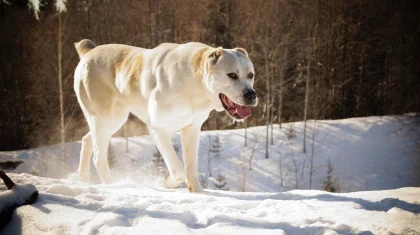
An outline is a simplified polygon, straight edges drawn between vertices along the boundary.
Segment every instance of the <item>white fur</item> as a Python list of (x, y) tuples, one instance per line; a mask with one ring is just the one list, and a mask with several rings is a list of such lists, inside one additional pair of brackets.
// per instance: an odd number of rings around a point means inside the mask
[[(198, 178), (197, 163), (200, 128), (212, 110), (222, 111), (224, 109), (219, 98), (220, 93), (227, 95), (234, 103), (243, 104), (243, 89), (248, 88), (252, 89), (253, 79), (247, 78), (247, 74), (254, 73), (254, 68), (246, 53), (243, 49), (229, 49), (213, 48), (200, 43), (174, 44), (163, 44), (153, 49), (144, 49), (124, 45), (112, 44), (96, 46), (90, 40), (83, 40), (75, 45), (81, 58), (75, 72), (74, 88), (80, 105), (89, 125), (90, 132), (83, 137), (80, 163), (78, 171), (81, 180), (89, 181), (90, 158), (93, 151), (95, 166), (103, 183), (110, 183), (112, 179), (107, 159), (108, 145), (111, 137), (125, 122), (130, 112), (134, 114), (146, 124), (157, 147), (163, 156), (170, 173), (165, 182), (166, 187), (177, 187), (185, 180), (191, 192), (202, 191)], [(182, 163), (178, 158), (171, 142), (171, 133), (181, 130), (184, 167)], [(237, 80), (230, 79), (226, 74), (235, 71), (240, 75)]]

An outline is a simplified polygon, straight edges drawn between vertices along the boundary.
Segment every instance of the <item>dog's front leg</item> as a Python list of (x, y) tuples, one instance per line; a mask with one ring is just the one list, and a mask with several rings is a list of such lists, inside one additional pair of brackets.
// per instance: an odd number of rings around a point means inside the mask
[(158, 149), (162, 155), (168, 168), (170, 176), (166, 177), (164, 182), (166, 187), (171, 188), (175, 188), (179, 186), (185, 179), (185, 171), (181, 161), (178, 158), (171, 141), (170, 135), (164, 131), (159, 130), (151, 128), (149, 128), (150, 133)]
[(198, 174), (198, 151), (200, 135), (200, 126), (193, 125), (189, 125), (181, 129), (181, 133), (183, 154), (183, 158), (186, 171), (187, 175), (186, 180), (188, 187), (189, 192), (198, 192), (203, 191), (199, 181)]

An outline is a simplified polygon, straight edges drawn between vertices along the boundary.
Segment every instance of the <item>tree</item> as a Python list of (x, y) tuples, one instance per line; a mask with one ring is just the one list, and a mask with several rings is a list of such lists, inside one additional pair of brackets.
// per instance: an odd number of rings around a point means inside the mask
[(230, 189), (226, 187), (227, 183), (224, 176), (223, 175), (219, 173), (216, 178), (210, 178), (212, 183), (213, 183), (214, 187), (218, 190), (222, 190), (227, 191)]
[(205, 174), (201, 174), (200, 172), (199, 176), (199, 180), (200, 184), (201, 185), (203, 189), (207, 189), (208, 188), (208, 184), (206, 179), (204, 175)]
[(304, 116), (303, 120), (304, 124), (303, 133), (303, 153), (306, 153), (306, 134), (307, 120), (308, 106), (309, 92), (309, 88), (310, 70), (310, 58), (308, 57), (307, 73), (305, 85), (305, 93), (304, 112)]
[(212, 177), (211, 166), (211, 159), (212, 141), (211, 135), (206, 136), (208, 137), (208, 148), (207, 161), (207, 165), (208, 169), (209, 177)]
[(211, 135), (208, 135), (208, 144), (209, 144), (207, 157), (208, 161), (208, 170), (210, 178), (212, 176), (211, 167), (211, 160), (212, 158), (219, 159), (222, 151), (223, 151), (223, 145), (218, 134), (216, 134), (214, 138), (214, 141)]
[(214, 139), (211, 144), (210, 152), (213, 153), (213, 157), (217, 159), (221, 158), (220, 157), (220, 155), (223, 150), (223, 145), (218, 134), (217, 133), (214, 137)]
[(337, 180), (334, 176), (334, 172), (333, 174), (334, 168), (330, 159), (328, 161), (328, 165), (326, 177), (324, 181), (323, 180), (322, 189), (323, 189), (328, 192), (340, 192), (341, 190), (341, 186), (337, 181)]
[(283, 107), (283, 103), (284, 93), (283, 95), (284, 89), (284, 85), (285, 73), (287, 65), (288, 51), (289, 53), (288, 47), (286, 46), (283, 54), (282, 61), (280, 61), (281, 66), (279, 80), (278, 100), (278, 108), (277, 115), (279, 127), (281, 130), (282, 124)]
[(57, 0), (55, 6), (58, 13), (58, 26), (57, 39), (58, 37), (57, 44), (57, 61), (58, 67), (57, 71), (58, 75), (59, 97), (60, 103), (60, 119), (61, 131), (60, 129), (61, 137), (61, 154), (63, 163), (64, 177), (67, 178), (67, 161), (66, 157), (65, 138), (66, 137), (65, 130), (66, 129), (65, 124), (64, 104), (63, 89), (63, 71), (62, 66), (63, 48), (63, 44), (65, 40), (63, 42), (63, 32), (65, 25), (62, 24), (62, 13), (66, 11), (65, 0)]
[(248, 160), (244, 154), (241, 154), (240, 157), (240, 162), (238, 165), (238, 172), (237, 177), (238, 175), (238, 181), (240, 188), (241, 191), (244, 192), (246, 191), (247, 179), (249, 171), (248, 167), (247, 166), (247, 162)]
[(248, 143), (248, 131), (247, 124), (247, 120), (244, 120), (244, 146), (247, 147)]
[(154, 173), (164, 173), (166, 170), (167, 169), (163, 158), (161, 154), (157, 148), (155, 147), (156, 150), (155, 151), (153, 155), (152, 164), (153, 162), (153, 169)]
[(125, 146), (125, 150), (127, 154), (129, 152), (129, 148), (128, 133), (128, 119), (127, 121), (123, 126), (123, 133), (125, 140), (126, 145)]
[(295, 177), (295, 189), (298, 189), (299, 188), (298, 175), (299, 168), (297, 162), (297, 155), (296, 157), (295, 153), (293, 149), (293, 145), (292, 147), (290, 144), (289, 142), (289, 147), (291, 151), (292, 156), (293, 170)]
[(279, 170), (280, 182), (280, 186), (283, 187), (284, 187), (284, 183), (283, 168), (282, 155), (282, 151), (283, 143), (282, 143), (279, 148)]
[(254, 158), (255, 154), (255, 152), (259, 147), (260, 143), (259, 139), (260, 137), (260, 133), (256, 131), (253, 131), (252, 134), (252, 144), (250, 147), (244, 148), (244, 149), (241, 153), (241, 159), (242, 157), (248, 160), (248, 166), (249, 170), (252, 170), (252, 162)]
[[(0, 116), (0, 141), (2, 150), (12, 150), (62, 143), (62, 119), (60, 113), (64, 113), (65, 141), (79, 141), (87, 127), (73, 91), (72, 75), (78, 60), (72, 43), (86, 37), (90, 38), (98, 44), (120, 43), (149, 48), (165, 42), (185, 43), (191, 41), (199, 41), (213, 46), (242, 47), (247, 49), (256, 71), (255, 87), (261, 103), (252, 109), (253, 115), (247, 119), (246, 128), (266, 124), (266, 157), (270, 154), (269, 144), (274, 142), (273, 124), (314, 119), (314, 101), (325, 105), (325, 112), (318, 114), (317, 119), (332, 119), (373, 115), (394, 115), (420, 111), (420, 84), (418, 80), (420, 73), (419, 47), (420, 35), (417, 23), (420, 10), (414, 1), (404, 1), (391, 7), (378, 0), (330, 1), (315, 1), (308, 3), (298, 0), (193, 0), (143, 1), (108, 1), (106, 5), (93, 0), (60, 2), (68, 9), (58, 17), (55, 0), (7, 1), (2, 0), (0, 8), (1, 26), (0, 51), (0, 107), (4, 111)], [(206, 121), (202, 130), (217, 129), (229, 129), (240, 127), (222, 113), (211, 112), (209, 120), (218, 120), (218, 126)], [(61, 17), (61, 70), (62, 82), (59, 86), (58, 31), (59, 17)], [(62, 107), (60, 112), (59, 87), (62, 87)], [(304, 118), (305, 96), (307, 112)], [(28, 14), (28, 4), (31, 8)]]
[(414, 136), (418, 138), (417, 139), (415, 142), (415, 145), (413, 150), (414, 160), (413, 168), (412, 169), (414, 173), (414, 185), (416, 186), (420, 186), (420, 114), (418, 114), (420, 113), (416, 114), (415, 119), (413, 122), (413, 126)]
[(116, 167), (117, 165), (117, 156), (115, 151), (112, 145), (112, 140), (111, 138), (108, 148), (108, 159), (109, 165), (111, 169)]
[(317, 126), (316, 119), (313, 121), (314, 125), (312, 131), (312, 144), (311, 149), (310, 162), (309, 179), (309, 189), (312, 189), (312, 180), (313, 174), (314, 162), (315, 144), (315, 142)]

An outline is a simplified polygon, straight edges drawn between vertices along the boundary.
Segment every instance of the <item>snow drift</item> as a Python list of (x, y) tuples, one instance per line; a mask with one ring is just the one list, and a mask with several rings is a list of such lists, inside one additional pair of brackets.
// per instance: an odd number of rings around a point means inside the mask
[[(315, 130), (313, 180), (312, 189), (320, 189), (326, 176), (328, 160), (331, 160), (334, 170), (334, 177), (341, 185), (342, 192), (392, 189), (414, 185), (414, 176), (419, 169), (414, 164), (419, 155), (416, 150), (420, 137), (413, 129), (418, 118), (412, 115), (398, 116), (371, 117), (326, 121), (317, 121)], [(208, 156), (210, 156), (210, 171), (215, 179), (220, 173), (225, 179), (227, 188), (232, 191), (275, 192), (293, 189), (309, 189), (309, 161), (312, 151), (312, 133), (314, 129), (314, 121), (308, 121), (307, 153), (302, 153), (302, 136), (303, 122), (283, 124), (281, 130), (278, 125), (274, 126), (273, 145), (269, 144), (269, 158), (265, 159), (265, 126), (247, 129), (247, 147), (245, 147), (245, 129), (218, 131), (201, 132), (199, 155), (199, 169), (211, 190), (215, 188), (210, 177)], [(149, 136), (128, 138), (128, 152), (125, 151), (126, 143), (124, 138), (113, 138), (111, 142), (112, 151), (111, 167), (118, 180), (131, 180), (141, 184), (163, 176), (165, 172), (154, 172), (153, 167), (156, 149)], [(26, 173), (53, 178), (63, 178), (63, 172), (59, 145), (26, 150), (6, 152), (0, 152), (0, 161), (25, 161), (14, 169), (5, 172)], [(76, 171), (79, 160), (80, 142), (67, 143), (67, 163), (69, 172)], [(172, 139), (181, 160), (182, 151), (180, 137), (177, 133)], [(92, 165), (92, 178), (95, 178), (96, 171)], [(249, 167), (249, 160), (252, 153), (251, 169)], [(219, 143), (215, 142), (218, 137)]]
[(26, 174), (9, 174), (12, 179), (18, 183), (35, 185), (39, 190), (39, 200), (32, 205), (19, 207), (15, 212), (11, 223), (3, 230), (2, 234), (126, 234), (250, 234), (395, 234), (420, 234), (420, 188), (404, 188), (392, 190), (335, 194), (314, 190), (296, 190), (278, 193), (233, 192), (208, 190), (201, 194), (191, 194), (185, 188), (172, 190), (161, 188), (157, 182), (155, 186), (143, 186), (127, 182), (109, 185), (95, 185), (38, 177)]

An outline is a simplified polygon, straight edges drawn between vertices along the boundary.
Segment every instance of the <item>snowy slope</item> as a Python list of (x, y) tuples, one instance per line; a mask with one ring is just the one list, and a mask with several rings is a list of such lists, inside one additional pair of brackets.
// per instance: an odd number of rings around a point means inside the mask
[(38, 201), (32, 205), (20, 207), (14, 214), (11, 222), (0, 234), (7, 234), (124, 234), (241, 234), (355, 234), (420, 234), (420, 188), (403, 188), (394, 190), (332, 194), (315, 190), (296, 190), (279, 193), (247, 193), (207, 190), (201, 194), (190, 194), (185, 188), (173, 190), (163, 189), (157, 181), (152, 187), (126, 182), (109, 185), (91, 185), (63, 180), (45, 178), (24, 174), (8, 174), (17, 183), (33, 183), (40, 192)]
[[(343, 192), (349, 192), (365, 190), (379, 190), (413, 186), (414, 172), (413, 163), (417, 153), (414, 148), (418, 142), (419, 138), (413, 130), (414, 123), (418, 118), (411, 115), (399, 116), (369, 117), (327, 121), (323, 120), (316, 123), (314, 158), (314, 174), (312, 188), (319, 189), (326, 176), (328, 158), (333, 164), (336, 179), (340, 182)], [(284, 124), (281, 129), (275, 124), (273, 145), (269, 145), (269, 158), (265, 159), (265, 126), (248, 128), (248, 147), (244, 147), (244, 129), (221, 131), (210, 131), (201, 133), (199, 156), (199, 170), (209, 184), (209, 188), (215, 188), (209, 180), (208, 157), (209, 144), (209, 136), (213, 141), (218, 135), (222, 144), (219, 158), (215, 158), (212, 152), (211, 169), (213, 178), (220, 174), (226, 178), (228, 190), (235, 191), (266, 192), (278, 192), (297, 188), (302, 189), (309, 189), (309, 161), (312, 151), (312, 133), (314, 129), (314, 122), (309, 120), (307, 134), (307, 152), (302, 154), (302, 122)], [(154, 172), (151, 160), (156, 149), (149, 136), (129, 138), (129, 153), (125, 152), (125, 140), (121, 138), (113, 138), (111, 142), (113, 153), (116, 157), (116, 161), (112, 163), (114, 175), (120, 180), (130, 180), (139, 184), (145, 184), (157, 178), (161, 179), (165, 172)], [(10, 172), (25, 173), (54, 178), (63, 178), (63, 172), (59, 145), (20, 151), (0, 152), (0, 161), (15, 159), (20, 159), (25, 162)], [(67, 143), (67, 163), (69, 172), (73, 172), (77, 169), (80, 147), (80, 142)], [(177, 133), (173, 138), (173, 143), (178, 149), (178, 155), (182, 159), (180, 137)], [(248, 159), (254, 147), (255, 153), (252, 162), (252, 170), (249, 170)], [(292, 128), (295, 136), (289, 139), (288, 134)], [(283, 181), (282, 186), (280, 174), (280, 161)], [(92, 167), (92, 175), (96, 175), (96, 170)], [(296, 168), (294, 163), (296, 159)]]

